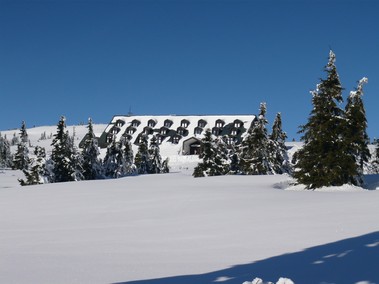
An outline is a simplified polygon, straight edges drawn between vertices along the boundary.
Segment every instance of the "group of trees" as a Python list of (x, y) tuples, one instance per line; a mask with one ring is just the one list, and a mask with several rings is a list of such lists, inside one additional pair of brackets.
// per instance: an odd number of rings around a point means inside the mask
[(259, 116), (255, 120), (240, 145), (227, 146), (219, 137), (214, 139), (208, 130), (202, 141), (202, 150), (200, 156), (202, 160), (194, 170), (193, 176), (197, 177), (230, 174), (257, 175), (291, 173), (298, 183), (303, 184), (309, 189), (319, 188), (325, 186), (339, 186), (345, 184), (362, 185), (364, 168), (378, 169), (379, 163), (379, 148), (378, 143), (375, 155), (370, 164), (369, 138), (366, 131), (367, 123), (365, 110), (362, 98), (363, 92), (363, 85), (368, 81), (366, 77), (359, 81), (355, 91), (351, 91), (344, 109), (339, 106), (343, 101), (342, 93), (343, 89), (340, 82), (335, 63), (335, 54), (330, 50), (328, 63), (325, 68), (327, 79), (322, 79), (315, 90), (311, 92), (313, 108), (308, 119), (307, 124), (300, 126), (301, 139), (304, 143), (303, 147), (295, 154), (291, 164), (288, 160), (284, 143), (286, 134), (282, 131), (280, 113), (276, 117), (271, 135), (268, 135), (266, 129), (267, 121), (265, 117), (266, 109), (265, 104), (261, 104)]
[(367, 125), (365, 110), (362, 98), (363, 92), (363, 84), (367, 83), (367, 78), (363, 78), (358, 82), (358, 86), (355, 91), (351, 91), (344, 109), (339, 106), (343, 101), (342, 93), (343, 89), (340, 82), (335, 63), (336, 57), (334, 53), (330, 50), (328, 64), (324, 67), (327, 74), (327, 79), (321, 79), (315, 90), (311, 92), (313, 108), (306, 124), (300, 127), (300, 131), (304, 145), (295, 155), (295, 170), (293, 175), (299, 183), (303, 184), (310, 189), (326, 186), (339, 186), (344, 184), (363, 185), (363, 179), (362, 179), (364, 168), (370, 158), (370, 152), (368, 146), (369, 142), (369, 138), (366, 131)]
[[(20, 137), (16, 153), (12, 156), (10, 153), (9, 146), (0, 148), (9, 150), (3, 151), (1, 157), (7, 153), (8, 159), (1, 159), (1, 161), (9, 161), (5, 166), (10, 166), (14, 169), (19, 169), (23, 171), (25, 179), (19, 179), (20, 185), (29, 185), (47, 183), (114, 178), (139, 174), (166, 173), (169, 171), (168, 164), (168, 160), (162, 161), (158, 144), (155, 135), (151, 140), (149, 146), (147, 136), (143, 136), (139, 145), (138, 152), (134, 158), (131, 143), (126, 138), (116, 143), (116, 139), (110, 144), (103, 160), (99, 158), (100, 153), (96, 138), (93, 129), (92, 122), (90, 119), (88, 125), (88, 130), (82, 151), (80, 151), (75, 147), (73, 137), (71, 137), (66, 129), (65, 117), (62, 116), (57, 126), (57, 133), (53, 135), (51, 156), (47, 159), (45, 149), (39, 146), (34, 147), (34, 157), (30, 158), (29, 154), (28, 141), (28, 135), (23, 121), (20, 132)], [(6, 143), (6, 139), (0, 139), (1, 145)]]
[(286, 135), (282, 129), (281, 113), (278, 113), (273, 124), (272, 132), (269, 135), (267, 131), (266, 107), (266, 103), (261, 103), (259, 115), (253, 121), (245, 136), (240, 144), (227, 144), (223, 138), (218, 137), (214, 138), (210, 130), (207, 130), (201, 144), (202, 146), (200, 157), (203, 160), (195, 167), (193, 175), (195, 177), (213, 176), (231, 174), (249, 175), (278, 174), (289, 173), (291, 170), (287, 155), (285, 144)]

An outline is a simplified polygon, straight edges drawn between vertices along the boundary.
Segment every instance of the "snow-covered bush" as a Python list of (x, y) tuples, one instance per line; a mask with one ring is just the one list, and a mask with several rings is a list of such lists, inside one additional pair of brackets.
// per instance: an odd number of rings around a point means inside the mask
[[(272, 282), (265, 282), (260, 278), (255, 278), (254, 280), (250, 282), (251, 281), (246, 281), (241, 284), (275, 284)], [(277, 284), (296, 284), (290, 279), (281, 277), (276, 283)]]

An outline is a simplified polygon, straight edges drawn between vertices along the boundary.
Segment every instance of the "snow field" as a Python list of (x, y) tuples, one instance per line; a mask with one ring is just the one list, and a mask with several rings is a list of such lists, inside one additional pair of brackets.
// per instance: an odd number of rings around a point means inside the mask
[[(0, 283), (114, 283), (175, 276), (207, 273), (241, 264), (251, 263), (279, 255), (300, 251), (307, 248), (377, 231), (379, 195), (377, 191), (316, 192), (310, 191), (286, 191), (275, 188), (276, 184), (288, 181), (288, 176), (227, 176), (196, 179), (181, 173), (170, 174), (130, 177), (114, 180), (89, 181), (21, 187), (15, 181), (6, 187), (0, 186)], [(6, 179), (15, 178), (13, 171), (6, 171), (0, 175), (0, 184)], [(256, 271), (244, 277), (245, 280), (260, 273)], [(296, 282), (292, 276), (283, 271), (277, 271)]]

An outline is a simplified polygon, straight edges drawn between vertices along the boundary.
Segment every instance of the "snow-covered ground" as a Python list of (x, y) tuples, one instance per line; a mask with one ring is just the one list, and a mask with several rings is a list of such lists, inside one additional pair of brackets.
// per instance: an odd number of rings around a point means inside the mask
[(0, 176), (0, 283), (179, 283), (197, 284), (210, 283), (242, 283), (258, 277), (273, 281), (285, 276), (297, 283), (378, 283), (379, 239), (379, 191), (356, 190), (324, 192), (282, 190), (289, 178), (285, 176), (230, 176), (196, 179), (184, 173), (130, 177), (114, 180), (89, 181), (22, 187), (15, 181), (19, 172), (3, 171)]
[[(191, 175), (198, 158), (191, 156), (170, 156), (171, 174), (129, 177), (113, 180), (88, 181), (21, 187), (16, 178), (23, 176), (20, 171), (0, 170), (0, 283), (111, 283), (156, 284), (208, 284), (215, 283), (240, 284), (258, 277), (275, 283), (280, 277), (290, 278), (295, 284), (341, 283), (370, 284), (379, 283), (379, 191), (347, 187), (316, 191), (307, 191), (291, 185), (291, 179), (287, 176), (227, 176), (195, 179)], [(33, 144), (37, 143), (41, 134), (44, 127), (27, 130)], [(367, 176), (368, 188), (375, 189), (379, 184), (378, 175)], [(75, 131), (78, 137), (86, 132), (85, 126), (76, 126)], [(47, 147), (52, 140), (43, 140)], [(56, 127), (51, 127), (51, 133), (56, 133)], [(100, 125), (96, 132), (104, 130)]]

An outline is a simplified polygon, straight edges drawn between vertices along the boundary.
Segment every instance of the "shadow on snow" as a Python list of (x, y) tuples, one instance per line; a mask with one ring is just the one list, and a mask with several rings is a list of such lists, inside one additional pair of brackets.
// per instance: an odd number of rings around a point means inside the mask
[(332, 284), (349, 284), (357, 283), (361, 281), (368, 284), (379, 283), (379, 231), (373, 233), (332, 243), (327, 244), (314, 247), (299, 252), (286, 254), (247, 264), (238, 265), (225, 269), (208, 273), (195, 275), (183, 275), (164, 278), (123, 282), (117, 284), (209, 284), (213, 283), (234, 284), (241, 284), (245, 281), (252, 281), (256, 276), (267, 281), (276, 281), (281, 277), (286, 277), (291, 279), (297, 284)]

